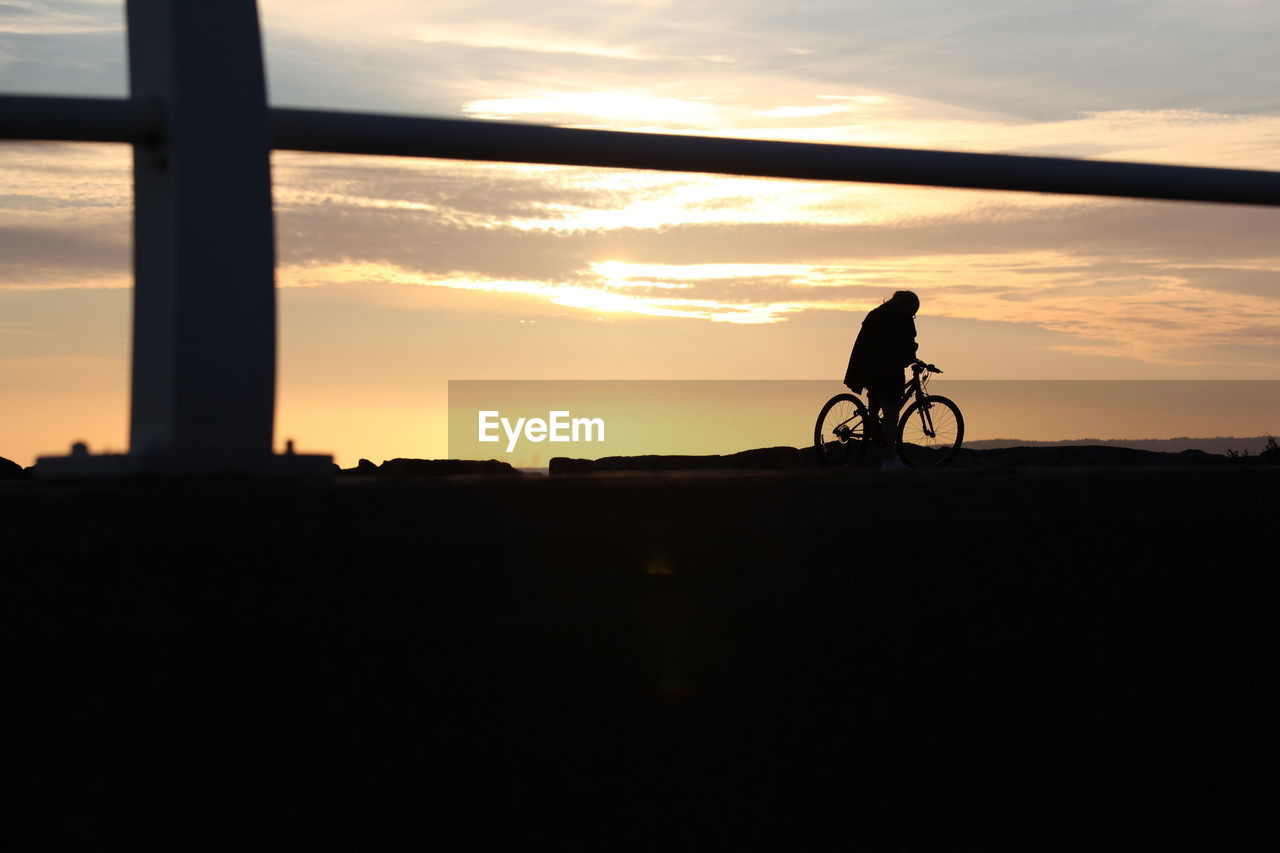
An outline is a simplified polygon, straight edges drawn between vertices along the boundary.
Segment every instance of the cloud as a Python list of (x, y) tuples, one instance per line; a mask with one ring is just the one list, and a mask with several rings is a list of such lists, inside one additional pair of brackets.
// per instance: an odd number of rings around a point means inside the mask
[(118, 0), (51, 0), (47, 2), (27, 2), (23, 0), (8, 0), (0, 5), (0, 93), (57, 94), (83, 96), (121, 96), (127, 93), (123, 3)]
[(567, 54), (635, 60), (646, 59), (645, 55), (624, 43), (609, 45), (578, 38), (562, 30), (498, 22), (455, 24), (445, 28), (427, 28), (416, 38), (429, 45), (450, 44), (500, 51), (527, 51), (536, 53)]
[[(1165, 363), (1187, 348), (1256, 340), (1242, 322), (1280, 329), (1274, 282), (1280, 261), (1274, 242), (1280, 213), (1268, 209), (658, 174), (550, 167), (282, 154), (276, 155), (277, 215), (283, 286), (384, 282), (498, 294), (589, 312), (737, 323), (789, 323), (808, 311), (865, 311), (894, 289), (917, 289), (934, 316), (1025, 324), (1089, 341), (1093, 351)], [(106, 156), (92, 146), (51, 146), (47, 164), (35, 167), (39, 145), (9, 151), (12, 161), (28, 164), (0, 212), (0, 242), (9, 249), (0, 282), (9, 287), (127, 285), (128, 181), (124, 160)]]
[(66, 35), (107, 32), (118, 32), (122, 30), (121, 4), (117, 2), (106, 3), (65, 0), (58, 2), (31, 2), (27, 0), (8, 0), (0, 4), (0, 34), (21, 35)]
[[(1198, 288), (1206, 290), (1260, 297), (1267, 299), (1280, 300), (1280, 265), (1255, 268), (1245, 267), (1166, 267), (1169, 273), (1185, 277), (1186, 281), (1193, 281)], [(1277, 336), (1277, 329), (1271, 327), (1269, 335)]]
[[(573, 0), (524, 8), (493, 0), (423, 4), (400, 0), (358, 4), (317, 0), (263, 0), (268, 41), (289, 51), (274, 53), (275, 69), (304, 52), (329, 51), (334, 81), (358, 74), (370, 84), (358, 94), (348, 85), (333, 88), (377, 109), (402, 102), (403, 90), (385, 85), (392, 79), (420, 78), (422, 98), (456, 109), (470, 100), (511, 97), (516, 84), (557, 92), (568, 81), (581, 86), (585, 72), (596, 89), (624, 89), (642, 79), (649, 88), (682, 84), (720, 102), (765, 85), (809, 94), (849, 88), (903, 95), (1021, 121), (1067, 120), (1076, 115), (1103, 111), (1205, 109), (1227, 113), (1275, 112), (1280, 88), (1274, 49), (1280, 14), (1272, 3), (1163, 2), (1148, 0), (1117, 5), (1084, 0), (1032, 0), (1014, 5), (1000, 0), (916, 0), (893, 4), (849, 3), (844, 0), (807, 0), (803, 3), (750, 0), (734, 3), (626, 3)], [(810, 109), (805, 103), (778, 99), (771, 107)], [(381, 72), (362, 59), (377, 50)], [(292, 103), (296, 93), (279, 89), (277, 94)]]
[(465, 113), (481, 118), (522, 118), (534, 116), (554, 124), (574, 123), (584, 118), (590, 122), (612, 125), (642, 123), (673, 123), (677, 126), (702, 128), (718, 122), (718, 110), (705, 99), (688, 99), (654, 96), (643, 91), (605, 91), (555, 92), (514, 98), (484, 99), (470, 102), (462, 108)]
[(97, 227), (52, 230), (44, 228), (0, 227), (0, 288), (19, 287), (79, 287), (128, 286), (129, 252), (127, 233), (121, 234), (119, 228)]
[(0, 186), (0, 288), (72, 287), (77, 288), (128, 287), (131, 195), (128, 148), (121, 146), (43, 143), (6, 143), (0, 146), (0, 168), (5, 176), (5, 184)]

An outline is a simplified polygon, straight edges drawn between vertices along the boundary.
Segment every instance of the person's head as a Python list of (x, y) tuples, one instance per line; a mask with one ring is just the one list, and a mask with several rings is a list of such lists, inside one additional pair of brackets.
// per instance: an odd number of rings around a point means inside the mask
[(888, 302), (896, 308), (907, 315), (914, 316), (918, 312), (920, 304), (920, 300), (914, 292), (908, 291), (896, 291)]

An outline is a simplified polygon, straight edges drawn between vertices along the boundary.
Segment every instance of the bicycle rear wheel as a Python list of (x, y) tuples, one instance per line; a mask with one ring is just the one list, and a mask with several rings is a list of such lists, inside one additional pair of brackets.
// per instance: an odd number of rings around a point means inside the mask
[(897, 452), (903, 463), (910, 467), (923, 468), (933, 468), (945, 466), (952, 461), (963, 440), (964, 428), (963, 418), (956, 404), (948, 398), (940, 396), (926, 396), (918, 399), (909, 406), (901, 417), (897, 442)]
[(851, 394), (839, 394), (829, 400), (820, 411), (814, 430), (814, 444), (819, 458), (824, 467), (835, 469), (845, 468), (860, 463), (865, 454), (869, 428), (867, 411), (860, 398)]

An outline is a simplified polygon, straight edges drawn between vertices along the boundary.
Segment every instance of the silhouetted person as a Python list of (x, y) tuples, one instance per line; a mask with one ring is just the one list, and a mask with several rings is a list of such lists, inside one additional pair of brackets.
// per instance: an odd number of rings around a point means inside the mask
[(882, 460), (886, 462), (892, 459), (895, 451), (896, 430), (905, 382), (904, 368), (913, 362), (918, 348), (914, 318), (919, 308), (919, 298), (911, 291), (898, 291), (889, 299), (869, 312), (863, 322), (852, 349), (844, 382), (855, 393), (861, 393), (866, 387), (871, 414), (881, 416), (881, 432)]

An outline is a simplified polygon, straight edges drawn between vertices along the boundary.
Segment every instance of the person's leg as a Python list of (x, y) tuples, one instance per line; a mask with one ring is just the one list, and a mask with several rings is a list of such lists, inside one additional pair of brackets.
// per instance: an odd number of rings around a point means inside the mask
[(895, 459), (897, 427), (902, 399), (900, 394), (901, 384), (896, 378), (887, 377), (884, 381), (877, 383), (868, 396), (879, 415), (880, 423), (880, 443), (882, 464)]
[(881, 432), (882, 440), (882, 459), (887, 461), (895, 458), (898, 421), (900, 413), (900, 400), (896, 394), (886, 394), (881, 401), (882, 414), (881, 418), (882, 428)]
[(870, 421), (867, 437), (872, 438), (879, 444), (883, 442), (883, 434), (880, 429), (881, 423), (881, 389), (877, 386), (868, 387), (867, 397), (868, 401), (868, 413)]

